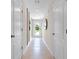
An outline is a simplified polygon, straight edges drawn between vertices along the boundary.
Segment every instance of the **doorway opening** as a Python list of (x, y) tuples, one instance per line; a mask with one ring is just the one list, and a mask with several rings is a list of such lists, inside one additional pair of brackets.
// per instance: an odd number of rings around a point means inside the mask
[(31, 22), (32, 27), (31, 34), (32, 38), (37, 38), (42, 37), (42, 29), (43, 25), (42, 24), (43, 20), (36, 19), (32, 19), (32, 24)]

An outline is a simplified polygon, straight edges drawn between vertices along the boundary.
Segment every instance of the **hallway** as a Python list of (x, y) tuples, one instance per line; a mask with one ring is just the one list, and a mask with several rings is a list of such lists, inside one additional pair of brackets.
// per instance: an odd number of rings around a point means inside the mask
[(12, 17), (11, 22), (11, 40), (12, 38), (11, 43), (12, 41), (11, 46), (11, 59), (67, 59), (66, 54), (67, 54), (66, 50), (67, 46), (67, 18), (66, 13), (67, 9), (66, 11), (67, 1), (65, 0), (12, 0), (11, 3), (12, 3), (11, 8), (11, 19)]
[(32, 38), (34, 39), (30, 42), (29, 46), (25, 52), (22, 57), (22, 59), (55, 59), (53, 57), (46, 46), (45, 45), (42, 39), (43, 38)]

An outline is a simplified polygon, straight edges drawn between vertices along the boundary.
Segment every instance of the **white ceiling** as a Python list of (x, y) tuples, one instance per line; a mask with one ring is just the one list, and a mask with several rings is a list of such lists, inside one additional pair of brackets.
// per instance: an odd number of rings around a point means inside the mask
[(14, 3), (14, 7), (17, 8), (21, 8), (22, 1), (20, 0), (12, 0), (12, 3)]
[[(46, 16), (47, 10), (48, 12), (48, 7), (50, 0), (31, 0), (27, 0), (26, 4), (30, 12), (31, 17), (34, 18), (44, 18), (42, 17)], [(34, 2), (36, 1), (36, 3)], [(39, 1), (39, 3), (37, 2)]]
[[(29, 10), (31, 18), (42, 18), (47, 15), (48, 14), (46, 14), (48, 10), (48, 6), (49, 4), (52, 0), (26, 0), (26, 2), (25, 2), (27, 7)], [(21, 8), (22, 0), (14, 0), (14, 8), (15, 6), (16, 10), (21, 10), (18, 8)], [(34, 2), (36, 1), (37, 3)], [(39, 1), (39, 3), (37, 2)], [(12, 2), (13, 2), (13, 1), (12, 0)]]

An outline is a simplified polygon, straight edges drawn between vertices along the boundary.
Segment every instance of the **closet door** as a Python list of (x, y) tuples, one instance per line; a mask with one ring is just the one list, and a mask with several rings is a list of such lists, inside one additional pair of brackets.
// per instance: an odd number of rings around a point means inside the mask
[(12, 37), (11, 42), (12, 40), (11, 44), (12, 42), (11, 48), (12, 46), (12, 52), (11, 50), (12, 54), (12, 59), (21, 59), (22, 52), (21, 45), (22, 36), (21, 32), (22, 34), (21, 30), (21, 26), (22, 24), (21, 19), (22, 21), (21, 16), (21, 0), (12, 0), (12, 16), (11, 23), (12, 21), (11, 27), (12, 25), (11, 30), (12, 30), (11, 33), (11, 39)]
[(15, 36), (14, 35), (14, 22), (13, 17), (14, 13), (13, 2), (14, 4), (13, 0), (11, 0), (11, 59), (14, 59), (14, 41), (13, 41)]
[[(63, 4), (65, 4), (65, 0), (63, 0), (57, 1), (59, 0), (55, 1), (53, 5), (53, 9), (54, 15), (53, 14), (54, 18), (53, 17), (54, 21), (54, 34), (55, 32), (54, 39), (54, 45), (53, 49), (54, 47), (53, 51), (54, 49), (54, 54), (56, 58), (57, 59), (66, 59), (66, 56), (65, 58), (66, 54), (66, 36), (65, 38), (66, 32), (66, 28), (65, 30), (66, 26), (66, 22), (64, 21), (68, 20), (66, 18), (66, 13), (65, 9), (66, 11), (66, 6)], [(54, 11), (54, 9), (55, 9), (55, 10)]]

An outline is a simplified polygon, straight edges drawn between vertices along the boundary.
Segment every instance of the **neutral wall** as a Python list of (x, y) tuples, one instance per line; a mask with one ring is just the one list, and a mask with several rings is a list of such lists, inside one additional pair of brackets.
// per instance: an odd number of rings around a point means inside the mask
[(53, 0), (49, 6), (48, 15), (47, 17), (48, 21), (48, 28), (49, 29), (45, 30), (44, 35), (44, 39), (48, 47), (53, 55), (54, 55), (55, 59), (66, 59), (66, 0)]

